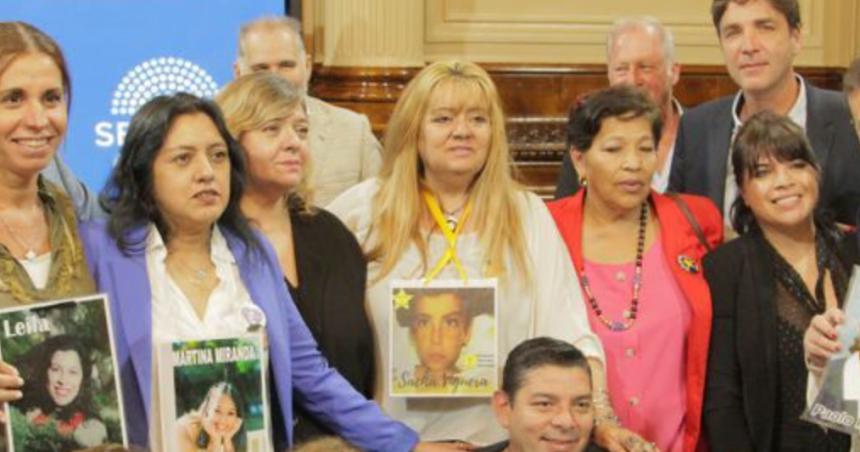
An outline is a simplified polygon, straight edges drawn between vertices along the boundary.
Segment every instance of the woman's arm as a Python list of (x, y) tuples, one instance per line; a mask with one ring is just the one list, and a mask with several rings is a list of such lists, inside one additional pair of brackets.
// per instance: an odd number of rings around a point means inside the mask
[(704, 262), (704, 276), (710, 287), (713, 310), (713, 322), (709, 352), (703, 414), (705, 430), (712, 450), (719, 451), (754, 451), (753, 442), (747, 427), (743, 406), (743, 396), (740, 369), (738, 362), (736, 340), (737, 316), (741, 314), (737, 308), (736, 291), (736, 276), (744, 271), (739, 262), (729, 262), (725, 252), (721, 256), (709, 255)]
[(294, 391), (297, 402), (303, 405), (313, 416), (321, 421), (334, 432), (365, 450), (374, 451), (411, 451), (418, 442), (418, 435), (405, 425), (391, 419), (384, 415), (378, 405), (368, 400), (355, 390), (343, 377), (330, 367), (319, 352), (317, 345), (292, 302), (283, 302), (288, 331)]

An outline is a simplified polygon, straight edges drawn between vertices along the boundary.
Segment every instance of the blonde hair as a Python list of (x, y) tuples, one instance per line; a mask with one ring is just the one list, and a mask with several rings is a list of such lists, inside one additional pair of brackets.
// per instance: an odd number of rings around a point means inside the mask
[[(305, 108), (301, 92), (288, 81), (277, 75), (265, 72), (266, 73), (254, 73), (240, 77), (225, 86), (215, 99), (222, 111), (229, 131), (238, 142), (244, 133), (261, 127), (267, 122), (287, 117), (297, 107)], [(313, 163), (309, 154), (305, 160), (302, 177), (299, 183), (287, 196), (289, 206), (305, 214), (312, 214), (313, 190), (310, 174), (313, 170)]]
[(372, 230), (385, 240), (378, 240), (367, 253), (368, 260), (380, 262), (381, 266), (377, 281), (391, 272), (410, 244), (416, 245), (427, 268), (427, 243), (420, 230), (420, 221), (425, 208), (420, 194), (423, 165), (418, 154), (418, 143), (424, 118), (431, 98), (437, 88), (444, 86), (462, 90), (463, 97), (477, 96), (488, 108), (491, 133), (487, 160), (472, 184), (473, 211), (471, 217), (486, 259), (484, 276), (496, 276), (506, 271), (504, 263), (507, 253), (511, 254), (522, 276), (530, 280), (528, 259), (520, 211), (517, 206), (517, 198), (524, 196), (521, 188), (514, 180), (510, 153), (505, 130), (504, 115), (496, 88), (486, 71), (473, 63), (460, 61), (435, 62), (426, 67), (412, 79), (401, 95), (393, 111), (385, 136), (379, 190), (372, 202)]

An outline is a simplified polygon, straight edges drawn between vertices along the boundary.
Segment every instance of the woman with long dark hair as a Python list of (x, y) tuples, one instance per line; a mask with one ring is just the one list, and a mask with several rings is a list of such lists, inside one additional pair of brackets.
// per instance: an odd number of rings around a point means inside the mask
[(187, 413), (177, 420), (177, 433), (180, 452), (196, 452), (200, 450), (212, 450), (226, 452), (232, 452), (245, 450), (246, 443), (244, 419), (247, 411), (244, 398), (235, 385), (227, 381), (220, 381), (209, 387), (203, 400), (195, 411)]
[(81, 340), (69, 335), (58, 335), (50, 338), (33, 348), (27, 361), (29, 365), (26, 373), (29, 377), (23, 389), (24, 399), (11, 405), (23, 413), (31, 428), (45, 427), (53, 423), (59, 438), (60, 450), (74, 450), (85, 447), (91, 447), (102, 444), (107, 438), (107, 428), (99, 417), (93, 398), (92, 383), (92, 372), (93, 366), (90, 350)]
[(103, 203), (110, 216), (108, 222), (96, 221), (81, 226), (88, 260), (100, 291), (109, 293), (117, 339), (117, 360), (120, 367), (129, 438), (134, 445), (155, 445), (161, 440), (158, 383), (153, 378), (153, 347), (166, 342), (241, 335), (251, 331), (263, 331), (267, 338), (273, 387), (278, 397), (272, 401), (283, 414), (279, 431), (287, 436), (275, 441), (292, 444), (292, 396), (335, 432), (367, 450), (403, 451), (415, 449), (418, 436), (404, 425), (386, 418), (375, 404), (358, 394), (324, 359), (288, 293), (275, 253), (264, 239), (252, 231), (240, 208), (245, 182), (245, 162), (239, 145), (231, 136), (215, 102), (181, 93), (158, 97), (145, 104), (132, 119), (117, 165), (103, 194)]

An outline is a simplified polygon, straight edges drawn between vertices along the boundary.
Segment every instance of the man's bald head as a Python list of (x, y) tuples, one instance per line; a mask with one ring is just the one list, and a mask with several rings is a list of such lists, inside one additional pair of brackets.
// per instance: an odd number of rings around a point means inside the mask
[(234, 76), (238, 77), (249, 73), (267, 71), (281, 75), (302, 90), (306, 92), (311, 73), (311, 63), (301, 37), (301, 26), (298, 20), (284, 16), (271, 16), (254, 20), (243, 25), (240, 30), (239, 36), (237, 60), (234, 64)]

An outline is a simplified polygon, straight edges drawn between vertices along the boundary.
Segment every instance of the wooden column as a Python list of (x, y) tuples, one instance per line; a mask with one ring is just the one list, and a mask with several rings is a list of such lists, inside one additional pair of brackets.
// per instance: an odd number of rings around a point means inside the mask
[(322, 33), (316, 48), (320, 51), (319, 58), (315, 59), (325, 67), (421, 67), (424, 63), (424, 0), (322, 0), (317, 3), (317, 18), (322, 27), (318, 28)]

